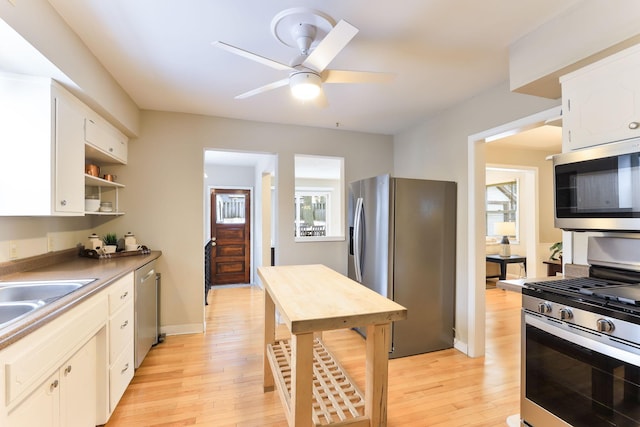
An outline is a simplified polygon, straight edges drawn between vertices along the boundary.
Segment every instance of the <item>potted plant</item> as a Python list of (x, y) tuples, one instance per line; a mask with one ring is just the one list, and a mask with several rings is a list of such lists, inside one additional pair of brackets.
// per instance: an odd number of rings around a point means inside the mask
[(559, 241), (550, 246), (549, 249), (551, 251), (550, 260), (562, 260), (563, 242)]
[(115, 233), (108, 233), (103, 236), (103, 240), (105, 253), (115, 253), (117, 248), (117, 237)]

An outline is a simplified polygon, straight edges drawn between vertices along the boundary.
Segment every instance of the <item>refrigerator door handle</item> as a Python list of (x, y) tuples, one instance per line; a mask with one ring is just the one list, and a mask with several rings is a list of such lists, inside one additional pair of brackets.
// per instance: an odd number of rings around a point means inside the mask
[(359, 197), (356, 201), (356, 204), (354, 218), (354, 249), (353, 247), (354, 255), (354, 265), (355, 269), (356, 281), (362, 282), (361, 255), (362, 248), (361, 245), (362, 241), (361, 237), (361, 233), (363, 208), (363, 198)]

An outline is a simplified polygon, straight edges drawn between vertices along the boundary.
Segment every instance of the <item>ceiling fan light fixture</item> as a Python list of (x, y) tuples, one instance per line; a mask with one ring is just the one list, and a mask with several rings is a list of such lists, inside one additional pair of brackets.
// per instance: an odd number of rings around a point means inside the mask
[(321, 86), (321, 79), (318, 74), (311, 72), (299, 72), (290, 76), (290, 80), (289, 82), (292, 94), (296, 98), (302, 100), (308, 100), (315, 99), (320, 94)]

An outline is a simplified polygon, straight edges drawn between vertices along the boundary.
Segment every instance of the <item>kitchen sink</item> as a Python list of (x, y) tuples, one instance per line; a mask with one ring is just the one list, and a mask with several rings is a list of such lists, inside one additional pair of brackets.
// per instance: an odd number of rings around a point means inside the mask
[(36, 302), (8, 302), (0, 303), (0, 329), (6, 324), (10, 322), (18, 319), (23, 316), (44, 305), (44, 301), (40, 301)]
[(0, 282), (0, 302), (14, 302), (19, 301), (42, 300), (47, 302), (65, 295), (79, 288), (92, 281), (70, 281), (48, 282), (18, 282), (4, 283)]
[(57, 299), (78, 289), (83, 286), (92, 282), (97, 279), (81, 279), (77, 280), (32, 281), (0, 282), (0, 328), (13, 321)]

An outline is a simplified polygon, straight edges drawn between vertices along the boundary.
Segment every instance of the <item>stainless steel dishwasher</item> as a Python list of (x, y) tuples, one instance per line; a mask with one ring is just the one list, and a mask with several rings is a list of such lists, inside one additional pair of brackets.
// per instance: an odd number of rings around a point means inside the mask
[(135, 298), (135, 326), (134, 330), (135, 350), (135, 368), (138, 368), (152, 346), (158, 343), (158, 326), (159, 322), (158, 315), (158, 292), (160, 275), (156, 271), (156, 264), (154, 260), (137, 269), (134, 274), (135, 284), (134, 296)]

